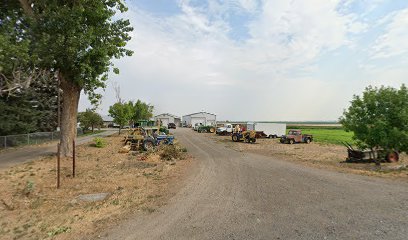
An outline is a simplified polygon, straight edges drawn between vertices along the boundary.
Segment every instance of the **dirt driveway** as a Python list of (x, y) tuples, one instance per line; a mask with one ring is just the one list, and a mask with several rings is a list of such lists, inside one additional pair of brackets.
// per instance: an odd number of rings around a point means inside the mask
[(363, 175), (384, 177), (385, 178), (398, 178), (399, 180), (408, 182), (408, 155), (401, 152), (399, 162), (395, 163), (383, 163), (379, 166), (374, 163), (346, 163), (347, 153), (346, 147), (339, 145), (313, 142), (309, 144), (305, 144), (301, 143), (297, 144), (281, 144), (278, 139), (269, 139), (265, 138), (257, 139), (256, 144), (236, 143), (232, 141), (230, 136), (219, 136), (212, 134), (205, 134), (204, 136), (211, 139), (224, 146), (240, 152), (253, 153), (264, 156), (278, 158), (287, 161), (299, 163), (308, 166), (325, 169), (329, 169), (346, 173), (353, 173)]
[(189, 129), (177, 129), (176, 135), (184, 146), (195, 156), (196, 166), (179, 193), (169, 201), (167, 205), (150, 214), (146, 214), (132, 218), (122, 224), (107, 231), (99, 236), (106, 239), (405, 239), (408, 234), (408, 184), (379, 178), (348, 174), (313, 168), (284, 161), (270, 157), (236, 151)]

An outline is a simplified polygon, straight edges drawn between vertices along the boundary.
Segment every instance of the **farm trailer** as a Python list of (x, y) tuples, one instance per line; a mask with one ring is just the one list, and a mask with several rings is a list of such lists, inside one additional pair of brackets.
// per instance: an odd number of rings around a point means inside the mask
[(248, 130), (254, 130), (259, 133), (259, 132), (263, 132), (262, 136), (264, 137), (273, 138), (277, 138), (282, 136), (286, 134), (286, 124), (284, 123), (277, 123), (259, 122), (251, 122), (253, 123), (248, 123), (247, 126)]

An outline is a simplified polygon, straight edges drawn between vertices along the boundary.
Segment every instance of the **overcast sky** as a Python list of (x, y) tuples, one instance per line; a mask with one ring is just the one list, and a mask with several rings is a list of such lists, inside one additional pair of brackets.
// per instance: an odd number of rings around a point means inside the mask
[[(367, 85), (384, 85), (398, 87), (403, 83), (408, 83), (408, 0), (255, 0), (197, 0), (193, 1), (161, 0), (128, 0), (129, 10), (124, 17), (129, 18), (134, 28), (128, 48), (134, 50), (134, 55), (114, 62), (120, 69), (120, 74), (110, 76), (99, 112), (105, 114), (116, 99), (111, 85), (115, 82), (121, 87), (121, 97), (126, 100), (140, 99), (155, 105), (155, 114), (167, 112), (180, 116), (202, 110), (217, 114), (218, 120), (261, 120), (268, 121), (291, 120), (295, 121), (316, 120), (337, 120), (351, 99), (353, 94), (360, 94)], [(81, 96), (80, 111), (90, 106), (86, 97)]]

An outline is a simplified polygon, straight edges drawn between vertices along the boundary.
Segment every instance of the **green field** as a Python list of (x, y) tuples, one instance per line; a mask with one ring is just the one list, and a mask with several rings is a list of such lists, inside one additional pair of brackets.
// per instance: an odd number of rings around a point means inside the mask
[(325, 143), (336, 144), (343, 144), (340, 142), (347, 142), (351, 144), (355, 143), (355, 142), (352, 138), (354, 133), (350, 132), (346, 132), (342, 127), (322, 126), (288, 126), (287, 129), (301, 129), (303, 133), (308, 134), (312, 134), (315, 142)]

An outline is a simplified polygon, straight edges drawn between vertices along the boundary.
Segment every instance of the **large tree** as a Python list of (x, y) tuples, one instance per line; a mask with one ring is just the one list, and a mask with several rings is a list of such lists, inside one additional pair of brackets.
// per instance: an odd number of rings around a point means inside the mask
[(380, 147), (389, 150), (408, 151), (408, 88), (403, 84), (399, 90), (391, 87), (382, 87), (378, 88), (369, 86), (363, 93), (362, 96), (354, 96), (350, 106), (344, 113), (340, 120), (345, 129), (354, 132), (354, 136), (361, 147), (366, 147), (371, 148)]
[[(27, 51), (19, 44), (15, 44), (22, 51), (16, 51), (25, 58), (29, 58), (29, 66), (22, 68), (27, 70), (46, 69), (57, 72), (63, 99), (61, 118), (61, 153), (65, 156), (72, 156), (72, 140), (76, 137), (77, 113), (80, 94), (82, 90), (92, 99), (99, 97), (94, 91), (98, 88), (104, 87), (108, 72), (113, 65), (111, 59), (131, 55), (132, 52), (124, 48), (126, 44), (130, 39), (129, 33), (132, 29), (128, 20), (119, 19), (116, 15), (117, 11), (123, 12), (127, 10), (122, 0), (21, 0), (17, 1), (7, 0), (3, 2), (1, 19), (2, 23), (6, 19), (17, 19), (14, 23), (15, 33), (10, 33), (18, 36), (12, 38), (18, 41), (24, 41)], [(119, 71), (114, 69), (115, 74)], [(18, 31), (21, 27), (22, 31)]]

